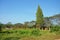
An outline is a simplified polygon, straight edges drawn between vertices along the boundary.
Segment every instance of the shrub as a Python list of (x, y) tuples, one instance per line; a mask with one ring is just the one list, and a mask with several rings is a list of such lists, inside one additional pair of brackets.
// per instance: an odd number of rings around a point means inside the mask
[(19, 33), (22, 34), (28, 34), (30, 32), (25, 30), (20, 30)]
[(53, 26), (52, 28), (51, 26), (51, 31), (49, 32), (55, 32), (60, 31), (60, 26)]
[(9, 37), (7, 38), (3, 39), (5, 40), (19, 40), (21, 38), (15, 37)]
[(40, 31), (38, 30), (32, 30), (31, 35), (35, 35), (36, 36), (41, 35)]

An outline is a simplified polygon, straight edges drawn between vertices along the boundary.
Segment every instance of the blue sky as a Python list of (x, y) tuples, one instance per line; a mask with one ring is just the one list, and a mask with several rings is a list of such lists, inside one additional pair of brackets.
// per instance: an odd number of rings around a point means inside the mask
[(36, 19), (36, 14), (35, 16), (36, 12), (38, 5), (39, 4), (43, 12), (44, 17), (50, 16), (60, 13), (60, 0), (0, 0), (0, 22), (5, 23), (11, 22), (14, 23), (23, 23), (27, 21), (31, 21)]

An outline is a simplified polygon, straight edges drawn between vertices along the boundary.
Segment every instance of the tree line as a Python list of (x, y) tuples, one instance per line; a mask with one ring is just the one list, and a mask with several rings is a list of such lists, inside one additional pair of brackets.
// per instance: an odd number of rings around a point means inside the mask
[(42, 10), (38, 4), (38, 8), (36, 14), (36, 21), (26, 22), (23, 23), (25, 24), (19, 23), (13, 24), (10, 22), (9, 22), (6, 24), (0, 23), (0, 30), (1, 32), (2, 28), (16, 28), (14, 29), (19, 28), (34, 28), (43, 29), (48, 28), (49, 30), (50, 26), (51, 28), (53, 24), (53, 26), (57, 25), (60, 26), (60, 14), (57, 14), (53, 16), (48, 17), (44, 17)]

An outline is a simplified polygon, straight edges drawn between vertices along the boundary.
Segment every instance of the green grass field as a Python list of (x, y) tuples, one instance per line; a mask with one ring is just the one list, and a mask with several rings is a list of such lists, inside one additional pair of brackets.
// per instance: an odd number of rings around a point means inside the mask
[(56, 40), (60, 39), (60, 35), (53, 32), (48, 31), (50, 30), (46, 30), (34, 29), (17, 29), (13, 30), (3, 30), (0, 34), (0, 40)]

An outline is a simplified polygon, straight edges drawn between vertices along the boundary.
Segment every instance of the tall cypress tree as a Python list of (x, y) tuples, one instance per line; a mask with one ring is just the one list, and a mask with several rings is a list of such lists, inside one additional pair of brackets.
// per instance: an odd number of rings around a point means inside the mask
[(38, 8), (36, 14), (36, 27), (40, 28), (41, 26), (44, 22), (43, 18), (43, 14), (42, 10), (38, 4)]

